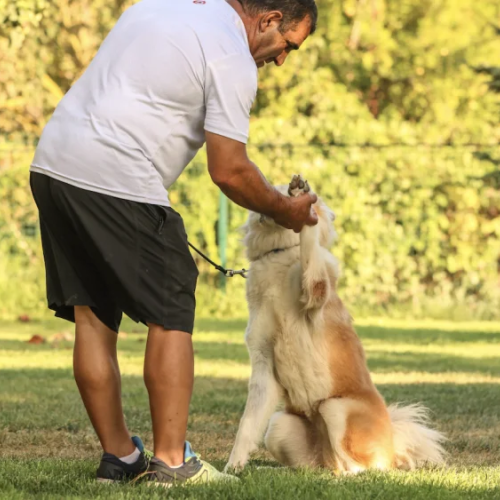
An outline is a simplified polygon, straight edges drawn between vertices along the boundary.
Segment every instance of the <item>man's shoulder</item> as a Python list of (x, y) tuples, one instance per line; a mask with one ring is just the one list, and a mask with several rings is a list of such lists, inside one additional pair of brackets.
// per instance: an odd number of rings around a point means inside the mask
[(242, 21), (234, 9), (224, 0), (143, 0), (128, 9), (124, 16), (129, 21), (121, 24), (122, 31), (128, 34), (131, 29), (144, 30), (155, 36), (161, 36), (167, 41), (174, 44), (182, 51), (199, 49), (207, 63), (214, 60), (233, 54), (250, 55), (247, 36)]
[[(246, 33), (242, 22), (237, 13), (223, 0), (206, 0), (207, 4), (208, 8), (206, 12), (201, 8), (199, 15), (194, 16), (188, 20), (200, 43), (204, 52), (207, 62), (223, 58), (232, 55), (251, 56)], [(215, 2), (215, 6), (208, 5), (208, 3)]]

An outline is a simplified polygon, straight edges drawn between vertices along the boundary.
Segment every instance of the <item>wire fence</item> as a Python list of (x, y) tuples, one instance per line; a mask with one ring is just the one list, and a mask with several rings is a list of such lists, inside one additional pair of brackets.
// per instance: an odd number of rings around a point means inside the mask
[[(493, 148), (500, 147), (500, 142), (478, 143), (474, 142), (454, 143), (406, 142), (380, 143), (372, 143), (368, 142), (360, 143), (348, 143), (331, 141), (333, 142), (284, 143), (255, 143), (249, 142), (246, 146), (260, 149), (285, 148), (297, 149), (304, 148), (361, 148), (382, 149), (400, 147), (409, 148), (424, 147), (436, 149), (471, 148)], [(13, 147), (4, 147), (0, 143), (0, 154), (5, 153), (25, 153), (33, 151), (36, 147), (35, 145), (31, 146)]]
[[(307, 143), (274, 143), (270, 142), (262, 143), (256, 143), (248, 142), (247, 149), (262, 152), (269, 150), (284, 150), (292, 153), (298, 150), (313, 149), (319, 152), (324, 153), (337, 149), (342, 150), (384, 150), (401, 148), (408, 149), (421, 149), (425, 148), (432, 151), (445, 150), (500, 150), (500, 142), (486, 142), (482, 143), (476, 142), (450, 143), (410, 142), (374, 143), (369, 142), (357, 143), (338, 142), (334, 141), (328, 142), (316, 142), (312, 141)], [(14, 163), (17, 155), (34, 153), (36, 146), (11, 146), (0, 143), (0, 169), (5, 169)]]

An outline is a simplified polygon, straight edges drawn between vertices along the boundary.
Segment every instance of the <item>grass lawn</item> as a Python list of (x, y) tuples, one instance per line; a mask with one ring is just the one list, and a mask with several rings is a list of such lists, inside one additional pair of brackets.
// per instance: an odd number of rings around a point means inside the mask
[[(388, 320), (358, 321), (357, 328), (365, 347), (375, 382), (388, 402), (422, 402), (431, 408), (436, 426), (448, 435), (449, 462), (446, 468), (412, 472), (368, 473), (347, 477), (335, 477), (324, 471), (291, 470), (279, 467), (263, 449), (256, 454), (237, 485), (200, 486), (167, 490), (138, 485), (99, 486), (93, 479), (100, 455), (99, 446), (80, 401), (71, 371), (72, 341), (51, 342), (55, 334), (72, 330), (71, 324), (55, 320), (25, 323), (0, 323), (0, 499), (83, 498), (130, 499), (153, 498), (239, 499), (441, 499), (500, 499), (500, 323), (397, 322)], [(199, 320), (195, 331), (196, 381), (192, 403), (188, 437), (196, 451), (220, 469), (228, 457), (245, 401), (249, 366), (247, 353), (243, 341), (244, 321)], [(141, 378), (145, 336), (143, 328), (125, 321), (122, 329), (126, 333), (120, 341), (120, 360), (123, 376), (123, 400), (129, 428), (150, 445), (151, 437), (146, 392)], [(35, 333), (48, 339), (46, 344), (33, 345), (26, 342)]]

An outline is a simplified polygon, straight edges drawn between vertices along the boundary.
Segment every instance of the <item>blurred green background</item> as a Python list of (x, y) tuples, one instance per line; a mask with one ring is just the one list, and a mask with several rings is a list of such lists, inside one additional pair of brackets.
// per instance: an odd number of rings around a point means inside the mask
[[(496, 0), (319, 0), (319, 28), (298, 53), (293, 53), (282, 68), (267, 68), (260, 73), (259, 93), (253, 110), (249, 154), (272, 183), (286, 183), (293, 173), (301, 172), (335, 211), (340, 239), (334, 250), (342, 265), (341, 295), (354, 314), (461, 319), (500, 319), (500, 3)], [(83, 72), (116, 19), (131, 2), (116, 0), (0, 0), (0, 318), (46, 317), (43, 268), (35, 208), (28, 189), (28, 169), (38, 137), (61, 97)], [(200, 153), (169, 192), (173, 206), (183, 215), (190, 240), (216, 260), (220, 254), (217, 241), (219, 191), (207, 175), (204, 152)], [(198, 293), (198, 316), (245, 317), (244, 280), (237, 277), (228, 280), (226, 290), (219, 289), (220, 277), (203, 261), (196, 257), (201, 272)], [(231, 268), (248, 267), (238, 231), (247, 214), (232, 203), (229, 207), (227, 262)]]

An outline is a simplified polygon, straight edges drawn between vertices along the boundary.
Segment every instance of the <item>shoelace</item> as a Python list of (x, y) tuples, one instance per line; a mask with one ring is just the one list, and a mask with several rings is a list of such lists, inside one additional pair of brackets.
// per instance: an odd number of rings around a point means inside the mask
[(130, 482), (130, 484), (134, 484), (136, 483), (146, 476), (151, 474), (152, 473), (148, 470), (151, 461), (154, 456), (153, 452), (145, 448), (143, 450), (143, 454), (146, 460), (147, 464), (147, 470), (142, 473), (138, 475), (133, 479)]

